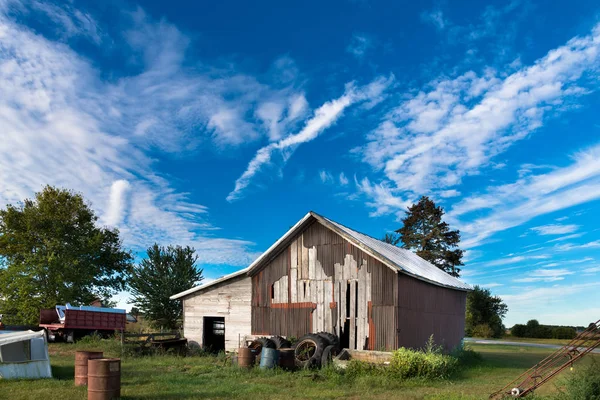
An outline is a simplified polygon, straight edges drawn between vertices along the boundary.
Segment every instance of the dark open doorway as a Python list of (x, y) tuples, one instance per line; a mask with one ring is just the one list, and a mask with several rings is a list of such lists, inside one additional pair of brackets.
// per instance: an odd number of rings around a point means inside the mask
[(203, 317), (203, 345), (206, 350), (217, 353), (225, 350), (225, 324), (224, 317)]

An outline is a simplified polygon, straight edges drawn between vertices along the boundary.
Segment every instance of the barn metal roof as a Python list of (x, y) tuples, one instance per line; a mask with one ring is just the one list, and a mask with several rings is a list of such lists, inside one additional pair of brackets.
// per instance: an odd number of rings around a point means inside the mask
[(310, 212), (314, 217), (326, 226), (328, 226), (351, 242), (357, 244), (368, 253), (374, 253), (373, 256), (391, 267), (393, 267), (399, 271), (428, 282), (442, 286), (463, 290), (472, 290), (471, 286), (448, 274), (409, 250), (398, 247), (387, 243), (351, 229), (345, 226), (313, 212)]
[(289, 239), (316, 220), (322, 224), (340, 235), (364, 251), (396, 271), (406, 274), (435, 285), (466, 291), (472, 290), (471, 286), (446, 273), (409, 250), (385, 243), (380, 240), (358, 232), (314, 212), (310, 211), (252, 263), (246, 268), (220, 278), (210, 283), (192, 288), (172, 296), (171, 299), (178, 299), (211, 286), (225, 281), (246, 273), (252, 273), (277, 254), (288, 244)]
[(215, 280), (208, 283), (193, 287), (187, 290), (174, 295), (169, 298), (173, 300), (181, 298), (196, 292), (200, 291), (228, 280), (239, 276), (247, 273), (248, 267), (243, 269), (235, 272), (221, 277)]

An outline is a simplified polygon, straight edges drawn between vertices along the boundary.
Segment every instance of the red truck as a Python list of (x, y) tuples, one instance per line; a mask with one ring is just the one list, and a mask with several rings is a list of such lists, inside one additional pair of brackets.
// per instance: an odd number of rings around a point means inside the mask
[(67, 304), (67, 306), (57, 306), (53, 309), (42, 309), (40, 312), (40, 321), (39, 326), (45, 329), (49, 343), (59, 338), (70, 343), (81, 337), (94, 333), (104, 336), (113, 335), (115, 331), (122, 332), (125, 330), (126, 322), (126, 315), (125, 310), (106, 308), (84, 306), (80, 307), (72, 307)]

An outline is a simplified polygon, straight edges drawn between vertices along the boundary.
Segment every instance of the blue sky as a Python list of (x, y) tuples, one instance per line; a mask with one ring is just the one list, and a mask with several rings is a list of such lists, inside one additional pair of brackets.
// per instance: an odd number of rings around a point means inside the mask
[(551, 8), (543, 1), (454, 2), (376, 2), (372, 1), (278, 2), (60, 2), (0, 0), (0, 204), (15, 203), (50, 183), (80, 191), (89, 199), (104, 225), (119, 227), (126, 245), (141, 253), (151, 243), (194, 245), (208, 278), (213, 279), (245, 266), (311, 209), (377, 238), (398, 227), (406, 206), (426, 194), (445, 208), (450, 225), (461, 230), (466, 253), (463, 280), (490, 288), (505, 299), (510, 309), (505, 323), (509, 326), (536, 317), (543, 323), (586, 324), (600, 317), (600, 119), (600, 6), (594, 1), (556, 1)]

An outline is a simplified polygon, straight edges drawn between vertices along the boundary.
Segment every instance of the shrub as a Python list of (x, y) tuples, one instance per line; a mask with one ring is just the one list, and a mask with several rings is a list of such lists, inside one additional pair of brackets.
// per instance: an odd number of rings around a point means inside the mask
[(511, 335), (515, 336), (516, 337), (525, 337), (527, 334), (527, 329), (525, 325), (521, 324), (515, 324), (511, 330)]
[(555, 329), (554, 329), (552, 333), (553, 338), (558, 339), (571, 339), (575, 338), (577, 334), (575, 329), (574, 328), (566, 327), (559, 327)]
[(472, 331), (472, 336), (474, 337), (489, 338), (494, 337), (494, 332), (490, 326), (486, 324), (481, 324), (475, 326)]
[(470, 366), (476, 365), (483, 361), (482, 355), (473, 350), (463, 343), (460, 344), (460, 345), (453, 349), (450, 355), (458, 360), (458, 362), (461, 367)]
[(600, 400), (600, 363), (594, 361), (591, 365), (585, 367), (572, 375), (566, 380), (565, 385), (566, 391), (557, 396), (557, 399), (564, 400)]
[(450, 355), (445, 355), (435, 351), (415, 351), (404, 348), (400, 348), (393, 353), (389, 368), (390, 373), (401, 379), (412, 378), (419, 378), (436, 379), (449, 377), (458, 367), (458, 360)]

